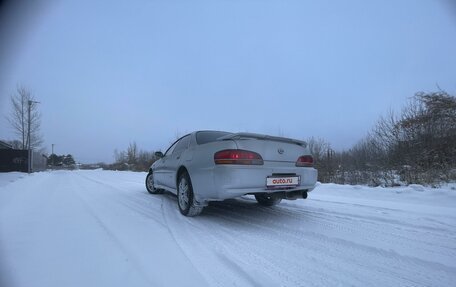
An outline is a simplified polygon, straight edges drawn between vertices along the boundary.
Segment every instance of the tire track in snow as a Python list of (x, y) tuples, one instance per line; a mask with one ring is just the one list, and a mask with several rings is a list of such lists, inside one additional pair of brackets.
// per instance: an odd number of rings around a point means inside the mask
[[(259, 221), (255, 219), (252, 223), (252, 218), (265, 218), (262, 216), (242, 215), (245, 211), (245, 206), (241, 205), (240, 209), (244, 209), (244, 211), (240, 211), (237, 204), (233, 207), (232, 203), (226, 205), (222, 203), (214, 205), (218, 209), (210, 214), (218, 217), (222, 217), (229, 221), (235, 221), (242, 223), (252, 224), (257, 228), (265, 230), (264, 233), (270, 236), (276, 235), (277, 239), (285, 238), (289, 239), (294, 237), (298, 243), (300, 238), (306, 238), (308, 244), (310, 239), (315, 248), (317, 245), (323, 254), (329, 251), (324, 249), (328, 246), (337, 247), (336, 250), (343, 250), (343, 252), (335, 253), (335, 259), (345, 255), (345, 252), (352, 252), (354, 255), (346, 257), (358, 258), (365, 255), (365, 259), (359, 261), (361, 266), (363, 262), (369, 262), (369, 259), (375, 258), (375, 260), (384, 261), (384, 264), (378, 264), (377, 268), (383, 269), (383, 272), (395, 274), (400, 277), (401, 272), (395, 272), (389, 268), (384, 269), (384, 266), (395, 266), (400, 270), (403, 262), (414, 267), (420, 272), (415, 272), (409, 268), (401, 271), (412, 271), (415, 275), (412, 277), (417, 278), (425, 276), (426, 271), (430, 268), (443, 270), (443, 276), (449, 278), (450, 274), (455, 273), (455, 269), (443, 265), (406, 256), (402, 256), (389, 250), (382, 250), (375, 247), (364, 244), (359, 244), (341, 239), (329, 237), (320, 233), (304, 232), (295, 230), (296, 225), (293, 225), (292, 231), (283, 224), (276, 224), (275, 220), (271, 221), (267, 220)], [(412, 280), (413, 284), (419, 285), (423, 282), (416, 282)], [(324, 229), (330, 228), (332, 225), (326, 225)], [(284, 232), (288, 236), (282, 236)], [(228, 213), (228, 215), (223, 215), (223, 213)], [(368, 277), (366, 281), (371, 281)], [(256, 212), (250, 212), (252, 215)], [(271, 208), (269, 211), (276, 208)]]
[[(263, 254), (265, 250), (256, 250), (252, 253), (252, 242), (258, 243), (263, 236), (253, 239), (248, 237), (243, 240), (239, 240), (239, 237), (243, 237), (241, 233), (233, 237), (232, 235), (236, 226), (217, 221), (214, 223), (212, 218), (209, 222), (203, 217), (189, 219), (181, 217), (174, 220), (170, 226), (177, 225), (181, 225), (183, 220), (191, 222), (195, 229), (201, 230), (208, 239), (203, 241), (207, 244), (200, 246), (199, 250), (204, 252), (210, 248), (215, 254), (221, 254), (218, 259), (224, 259), (218, 264), (226, 267), (244, 277), (245, 272), (238, 271), (249, 266), (261, 266), (261, 271), (250, 268), (251, 272), (256, 273), (258, 277), (271, 278), (266, 274), (272, 274), (277, 278), (281, 278), (281, 283), (275, 282), (274, 286), (282, 285), (285, 286), (309, 286), (308, 281), (304, 281), (289, 270), (291, 266), (296, 265), (296, 262), (289, 262), (279, 257), (265, 259)], [(321, 276), (314, 282), (320, 282), (314, 286), (321, 285), (324, 281), (326, 285), (333, 285), (338, 282)], [(246, 282), (241, 285), (257, 280), (259, 282), (253, 286), (266, 286), (269, 280), (261, 280), (249, 278), (245, 278)], [(198, 244), (183, 242), (179, 242), (183, 249), (191, 249), (195, 250)], [(202, 241), (200, 232), (197, 236), (186, 231), (185, 237), (193, 237), (198, 238), (194, 241)], [(175, 237), (181, 238), (183, 233), (180, 227), (172, 230), (172, 233), (181, 233)], [(236, 216), (235, 218), (228, 217), (228, 223), (238, 222), (243, 225), (246, 222), (236, 220)], [(239, 268), (234, 268), (232, 264), (236, 264)], [(176, 206), (172, 206), (172, 211), (175, 211)], [(301, 269), (296, 271), (296, 273), (302, 273)], [(271, 236), (269, 232), (264, 236)], [(192, 258), (192, 253), (187, 256)], [(266, 250), (269, 247), (265, 245)], [(242, 262), (241, 266), (238, 262)], [(282, 242), (278, 239), (277, 242)], [(296, 247), (299, 247), (296, 243)]]
[[(162, 217), (162, 213), (157, 210), (153, 208), (156, 203), (163, 204), (163, 199), (160, 195), (152, 196), (145, 191), (145, 187), (141, 193), (131, 193), (127, 190), (116, 185), (111, 183), (107, 183), (98, 179), (94, 179), (85, 175), (79, 174), (82, 177), (87, 180), (109, 188), (110, 189), (120, 191), (120, 193), (110, 192), (105, 196), (109, 196), (110, 200), (113, 200), (120, 205), (126, 207), (139, 213), (145, 217), (152, 220), (163, 227), (168, 228), (164, 222)], [(154, 203), (150, 202), (154, 201)]]
[[(368, 205), (356, 204), (348, 204), (343, 202), (333, 201), (327, 201), (319, 199), (311, 199), (311, 201), (320, 202), (325, 204), (329, 203), (343, 207), (351, 206), (357, 208), (361, 208), (370, 211), (375, 210), (383, 216), (373, 216), (339, 212), (337, 211), (331, 213), (338, 214), (342, 216), (348, 215), (353, 218), (368, 219), (366, 220), (372, 219), (376, 221), (382, 221), (385, 223), (404, 226), (404, 227), (417, 228), (421, 230), (425, 229), (434, 232), (448, 232), (452, 234), (456, 234), (453, 230), (455, 229), (456, 225), (450, 224), (446, 222), (439, 221), (434, 219), (428, 218), (417, 212), (403, 211), (395, 209), (380, 207), (373, 207)], [(419, 218), (435, 223), (439, 225), (438, 227), (434, 226), (428, 226), (420, 224), (416, 224), (408, 222), (404, 222), (394, 219), (385, 218), (385, 215), (391, 214), (389, 213), (399, 214), (402, 216), (419, 216)]]
[[(335, 230), (339, 232), (350, 233), (356, 230), (359, 230), (359, 226), (355, 226), (360, 223), (365, 225), (374, 222), (375, 218), (372, 217), (368, 218), (360, 218), (365, 222), (359, 222), (358, 219), (350, 217), (349, 213), (330, 214), (330, 216), (321, 211), (319, 212), (297, 211), (296, 208), (292, 209), (289, 206), (276, 208), (266, 208), (255, 205), (253, 208), (265, 213), (274, 213), (274, 214), (290, 216), (296, 220), (300, 220), (304, 217), (313, 219), (313, 223), (317, 223), (321, 226), (327, 226), (324, 228)], [(323, 241), (328, 244), (335, 244), (336, 239), (332, 239), (329, 237), (324, 241), (321, 234), (312, 234), (308, 232), (304, 234), (308, 237), (315, 237), (315, 242)], [(290, 235), (290, 230), (283, 230), (285, 225), (280, 225), (275, 225), (276, 229), (281, 230), (281, 233), (288, 233), (288, 237), (293, 236), (298, 237), (303, 234), (295, 230)], [(364, 239), (367, 240), (372, 239), (378, 236), (378, 232), (371, 234), (365, 230), (363, 230), (364, 234)], [(247, 207), (236, 203), (234, 207), (236, 209), (252, 209), (251, 205)], [(340, 249), (344, 248), (344, 243), (349, 246), (353, 246), (353, 242), (346, 242), (342, 240), (337, 244), (341, 245)], [(175, 238), (181, 235), (173, 236), (179, 246), (184, 250), (187, 246), (177, 239)], [(250, 216), (246, 217), (240, 217), (240, 223), (249, 223)], [(230, 220), (233, 221), (239, 213), (243, 213), (238, 210), (234, 213), (230, 214)], [(178, 214), (177, 207), (175, 203), (175, 198), (171, 208), (173, 213)], [(380, 250), (374, 248), (369, 252), (374, 253), (386, 253), (381, 250)], [(400, 258), (400, 255), (392, 253), (387, 256), (390, 258)], [(226, 212), (227, 208), (223, 208), (217, 211), (211, 215), (221, 212)], [(228, 206), (228, 209), (232, 208), (229, 203), (223, 203), (219, 206)], [(341, 220), (346, 222), (350, 222), (351, 226), (344, 224), (340, 224)], [(378, 228), (379, 224), (373, 224), (372, 230)], [(293, 262), (285, 262), (281, 262), (286, 266), (292, 264)], [(267, 222), (260, 222), (260, 226), (270, 224)], [(166, 224), (168, 227), (176, 224), (176, 222)], [(324, 246), (321, 246), (320, 249), (323, 253), (325, 251)], [(416, 264), (416, 259), (411, 260), (412, 264)], [(395, 237), (390, 234), (385, 237), (390, 238)], [(173, 234), (177, 231), (169, 229), (172, 234)], [(264, 233), (270, 236), (270, 230)], [(299, 247), (299, 244), (294, 244), (295, 248)], [(438, 266), (442, 269), (445, 269), (445, 266)], [(271, 272), (274, 272), (275, 268), (271, 268)], [(164, 218), (166, 218), (166, 213), (163, 213)], [(186, 255), (191, 260), (192, 260), (191, 256)], [(294, 281), (294, 285), (298, 285), (298, 283)], [(388, 269), (383, 272), (389, 273)], [(206, 211), (205, 214), (210, 213), (210, 211)], [(425, 261), (423, 265), (428, 265)], [(253, 257), (253, 255), (249, 255), (248, 257)], [(406, 259), (401, 261), (410, 261)], [(339, 222), (337, 225), (334, 221)], [(217, 230), (216, 226), (213, 230)], [(416, 281), (412, 284), (418, 283)], [(390, 244), (394, 243), (393, 240)], [(117, 188), (114, 185), (113, 188)], [(179, 220), (183, 220), (180, 217)], [(312, 270), (316, 272), (318, 270)], [(336, 281), (331, 282), (335, 283)], [(217, 206), (216, 202), (215, 206)]]
[[(377, 218), (369, 216), (363, 217), (356, 214), (352, 217), (350, 213), (343, 213), (332, 210), (322, 211), (314, 207), (309, 206), (305, 208), (291, 208), (286, 203), (269, 209), (268, 212), (274, 213), (280, 215), (286, 214), (298, 221), (304, 218), (315, 218), (317, 223), (325, 225), (330, 229), (340, 231), (335, 235), (341, 239), (352, 238), (355, 233), (359, 239), (358, 243), (382, 240), (383, 245), (390, 246), (401, 246), (403, 250), (411, 250), (403, 256), (415, 257), (415, 251), (409, 247), (411, 242), (423, 252), (428, 252), (426, 257), (416, 258), (422, 261), (426, 261), (427, 256), (433, 256), (435, 252), (435, 244), (439, 242), (441, 250), (438, 256), (446, 257), (449, 263), (455, 262), (451, 259), (456, 257), (456, 249), (452, 247), (451, 242), (454, 242), (452, 235), (445, 232), (433, 232), (420, 230), (416, 224), (413, 229), (408, 227), (404, 228), (393, 224), (385, 226), (383, 218)], [(301, 225), (297, 224), (297, 228), (302, 230)], [(245, 208), (241, 204), (239, 208)], [(349, 236), (343, 236), (339, 236), (344, 234)], [(363, 218), (361, 221), (357, 218)], [(450, 264), (450, 267), (456, 267)]]
[[(230, 241), (237, 246), (231, 250), (241, 250), (240, 254), (260, 254), (262, 263), (259, 265), (271, 265), (270, 270), (279, 277), (283, 278), (294, 286), (305, 286), (312, 285), (317, 286), (321, 285), (330, 286), (336, 285), (341, 283), (341, 279), (325, 275), (331, 266), (323, 264), (320, 257), (325, 254), (326, 249), (323, 242), (315, 252), (315, 246), (313, 246), (313, 252), (308, 253), (309, 249), (305, 245), (305, 240), (297, 235), (294, 239), (289, 236), (285, 236), (279, 231), (272, 227), (262, 227), (269, 225), (259, 224), (253, 222), (249, 222), (252, 228), (245, 228), (234, 236), (229, 234), (233, 232), (228, 229), (224, 230), (225, 236), (232, 237)], [(234, 229), (236, 225), (245, 224), (245, 220), (235, 216), (232, 214), (227, 215), (221, 215), (217, 216), (230, 223), (237, 223), (230, 227)], [(283, 256), (279, 257), (267, 251), (285, 250), (287, 254), (295, 253), (291, 257)], [(254, 231), (255, 235), (255, 239), (251, 239), (252, 235), (244, 231), (250, 229)], [(254, 245), (245, 246), (247, 242), (251, 242), (254, 241)], [(313, 283), (304, 283), (308, 280)], [(319, 263), (314, 267), (313, 263)], [(347, 284), (353, 281), (350, 279)]]
[[(408, 214), (399, 210), (340, 203), (336, 206), (330, 201), (306, 201), (304, 206), (285, 202), (273, 208), (261, 207), (250, 198), (211, 204), (200, 217), (188, 219), (180, 215), (175, 198), (169, 195), (147, 195), (142, 184), (123, 188), (122, 181), (106, 183), (101, 178), (99, 183), (118, 192), (114, 192), (111, 199), (128, 209), (162, 222), (178, 246), (193, 265), (212, 285), (262, 285), (258, 277), (267, 274), (283, 280), (280, 284), (291, 286), (332, 285), (387, 286), (420, 286), (439, 285), (444, 286), (446, 282), (456, 282), (456, 269), (451, 265), (446, 265), (432, 259), (435, 252), (437, 258), (451, 258), (456, 252), (454, 245), (454, 234), (449, 223), (447, 231), (445, 223), (438, 225), (422, 225), (412, 222), (422, 216), (418, 213)], [(404, 249), (414, 250), (427, 253), (430, 259), (417, 256), (402, 255)], [(264, 270), (257, 272), (248, 266), (260, 266)], [(215, 266), (207, 266), (208, 262)]]
[[(108, 187), (110, 189), (120, 191), (120, 193), (113, 193), (109, 200), (116, 202), (119, 206), (122, 206), (128, 210), (136, 212), (157, 223), (167, 231), (171, 239), (176, 243), (175, 246), (179, 249), (181, 254), (191, 263), (191, 259), (187, 257), (187, 252), (179, 246), (179, 242), (171, 231), (164, 215), (163, 210), (164, 202), (167, 202), (167, 195), (172, 196), (167, 193), (154, 195), (150, 194), (146, 191), (145, 186), (143, 188), (140, 192), (129, 192), (123, 188), (121, 188), (117, 185), (110, 183), (106, 183), (102, 181), (88, 177), (87, 180)], [(198, 266), (192, 266), (194, 270), (199, 271)], [(151, 200), (155, 204), (148, 204)], [(204, 278), (202, 273), (200, 278)]]
[[(150, 280), (146, 272), (141, 264), (137, 262), (134, 256), (131, 256), (131, 253), (121, 240), (117, 236), (108, 226), (101, 218), (97, 213), (94, 208), (92, 208), (90, 203), (80, 194), (76, 191), (72, 192), (76, 198), (79, 199), (82, 204), (87, 211), (94, 219), (100, 227), (105, 233), (111, 242), (113, 242), (124, 255), (127, 261), (131, 262), (134, 268), (133, 270), (137, 271), (140, 275), (143, 280), (149, 284), (147, 285), (153, 285), (154, 282)], [(74, 181), (74, 186), (78, 186), (83, 187), (80, 181)], [(73, 180), (73, 178), (70, 179)]]
[(168, 229), (180, 249), (185, 253), (187, 257), (212, 286), (225, 286), (229, 285), (236, 286), (268, 286), (256, 280), (243, 270), (234, 262), (223, 256), (224, 251), (224, 247), (219, 245), (212, 249), (208, 248), (215, 242), (219, 241), (210, 234), (206, 228), (202, 228), (197, 222), (198, 218), (187, 218), (182, 216), (177, 208), (177, 198), (169, 193), (165, 193), (165, 200), (163, 206), (163, 215), (167, 223)]

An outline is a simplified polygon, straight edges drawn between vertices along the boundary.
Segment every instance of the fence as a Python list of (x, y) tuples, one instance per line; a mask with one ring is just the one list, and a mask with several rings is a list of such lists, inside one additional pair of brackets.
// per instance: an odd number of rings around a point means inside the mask
[[(0, 149), (0, 172), (12, 172), (10, 171), (29, 172), (29, 150), (4, 149)], [(41, 171), (46, 169), (46, 159), (38, 152), (31, 151), (31, 171)]]

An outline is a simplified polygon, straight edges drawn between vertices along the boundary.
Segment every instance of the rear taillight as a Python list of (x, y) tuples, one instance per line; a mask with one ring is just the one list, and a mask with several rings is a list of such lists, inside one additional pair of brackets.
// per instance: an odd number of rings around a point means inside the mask
[(261, 156), (257, 153), (250, 151), (234, 149), (230, 149), (228, 150), (223, 150), (215, 153), (214, 158), (215, 164), (229, 164), (250, 165), (263, 165), (263, 160)]
[(314, 162), (313, 157), (309, 155), (304, 155), (306, 156), (300, 156), (296, 162), (296, 166), (301, 167), (313, 167)]

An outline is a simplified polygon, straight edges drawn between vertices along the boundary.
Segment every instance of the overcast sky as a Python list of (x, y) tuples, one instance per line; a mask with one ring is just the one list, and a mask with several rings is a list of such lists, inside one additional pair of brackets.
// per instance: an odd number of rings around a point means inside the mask
[(0, 50), (0, 139), (14, 139), (14, 135), (5, 118), (10, 108), (9, 99), (18, 84), (26, 86), (40, 103), (39, 108), (42, 114), (42, 132), (48, 153), (53, 143), (57, 154), (73, 154), (79, 162), (113, 162), (113, 149), (124, 150), (132, 140), (143, 150), (163, 150), (179, 134), (204, 129), (257, 132), (303, 139), (313, 136), (326, 139), (336, 149), (348, 148), (362, 138), (375, 123), (379, 116), (391, 109), (399, 111), (416, 91), (437, 91), (437, 85), (451, 94), (456, 95), (456, 6), (450, 1), (285, 1), (236, 0), (216, 1), (137, 1), (52, 1), (9, 9), (7, 5), (1, 7)]

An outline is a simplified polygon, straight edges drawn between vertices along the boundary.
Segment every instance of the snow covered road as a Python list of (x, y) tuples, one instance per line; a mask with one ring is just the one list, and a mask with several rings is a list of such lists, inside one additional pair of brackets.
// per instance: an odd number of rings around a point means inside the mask
[[(188, 218), (180, 215), (175, 197), (169, 194), (149, 195), (144, 188), (145, 173), (97, 171), (57, 171), (22, 175), (13, 182), (7, 174), (0, 174), (0, 286), (47, 286), (307, 286), (453, 286), (456, 281), (456, 191), (449, 189), (430, 189), (417, 186), (390, 189), (322, 184), (312, 192), (307, 200), (285, 201), (274, 207), (260, 207), (251, 197), (210, 204), (200, 217)], [(8, 182), (1, 182), (2, 176), (8, 178)]]

